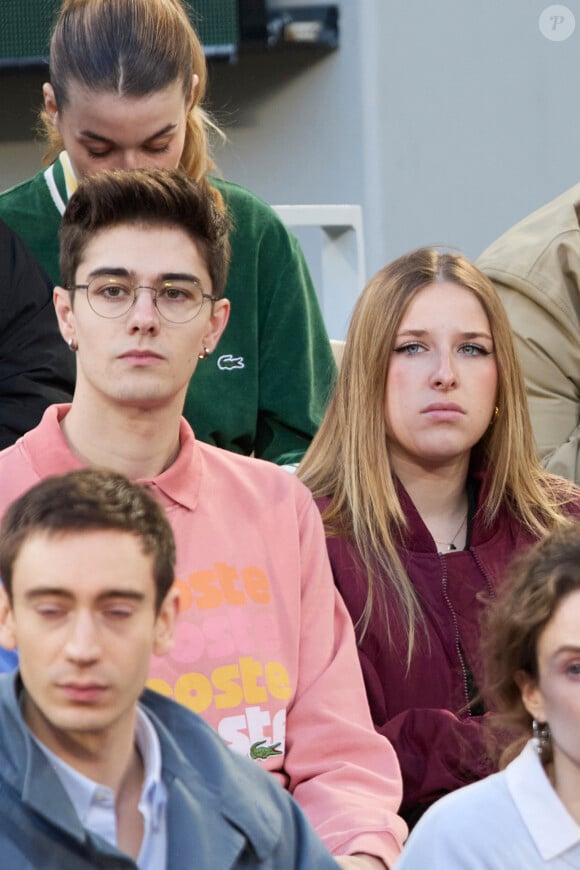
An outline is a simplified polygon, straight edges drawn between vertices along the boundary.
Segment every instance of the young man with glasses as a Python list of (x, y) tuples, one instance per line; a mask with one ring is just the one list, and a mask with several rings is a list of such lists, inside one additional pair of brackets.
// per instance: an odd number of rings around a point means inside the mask
[(197, 442), (181, 414), (187, 386), (197, 364), (214, 350), (228, 318), (229, 303), (222, 297), (228, 261), (227, 219), (214, 207), (211, 193), (178, 171), (138, 170), (132, 172), (100, 173), (83, 181), (69, 202), (61, 228), (61, 271), (66, 287), (55, 289), (55, 305), (62, 334), (77, 356), (77, 382), (72, 405), (50, 407), (39, 426), (0, 456), (0, 508), (43, 477), (88, 465), (107, 467), (149, 486), (165, 507), (177, 541), (177, 581), (181, 607), (173, 652), (151, 662), (149, 686), (191, 708), (213, 725), (229, 746), (272, 772), (294, 794), (322, 839), (343, 867), (385, 867), (395, 862), (406, 828), (396, 813), (401, 796), (400, 773), (391, 745), (372, 729), (350, 619), (333, 584), (319, 515), (307, 490), (295, 478), (275, 466)]

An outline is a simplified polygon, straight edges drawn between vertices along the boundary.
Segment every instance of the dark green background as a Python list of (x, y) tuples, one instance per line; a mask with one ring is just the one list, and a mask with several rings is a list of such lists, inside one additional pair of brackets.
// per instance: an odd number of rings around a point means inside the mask
[[(12, 59), (16, 61), (39, 60), (48, 56), (49, 37), (56, 14), (60, 6), (60, 0), (0, 0), (0, 60), (5, 63)], [(189, 9), (191, 19), (204, 45), (209, 47), (216, 46), (238, 46), (239, 38), (237, 0), (188, 0), (185, 4)]]

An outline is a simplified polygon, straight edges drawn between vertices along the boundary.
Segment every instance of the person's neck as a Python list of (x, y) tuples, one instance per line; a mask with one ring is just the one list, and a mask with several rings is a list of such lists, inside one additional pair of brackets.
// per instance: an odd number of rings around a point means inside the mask
[(61, 428), (71, 450), (86, 465), (104, 467), (121, 473), (132, 480), (154, 478), (173, 463), (179, 451), (179, 430), (181, 414), (181, 402), (175, 402), (170, 406), (156, 407), (120, 406), (84, 400), (82, 396), (75, 395), (71, 408), (62, 421)]
[(137, 785), (141, 788), (144, 774), (141, 757), (136, 747), (135, 733), (136, 707), (113, 727), (105, 731), (79, 731), (67, 732), (53, 726), (25, 693), (23, 699), (22, 711), (24, 720), (31, 733), (49, 750), (67, 765), (92, 781), (108, 787), (117, 795), (122, 796), (133, 791)]
[(144, 829), (143, 819), (139, 811), (139, 806), (145, 775), (144, 763), (136, 744), (136, 706), (107, 730), (66, 732), (54, 727), (45, 717), (25, 693), (23, 700), (23, 717), (32, 734), (50, 751), (71, 768), (95, 783), (110, 788), (114, 795), (118, 847), (136, 860), (142, 844)]
[(392, 459), (393, 470), (409, 495), (428, 530), (438, 546), (453, 543), (459, 550), (465, 544), (468, 504), (466, 487), (469, 459), (464, 457), (446, 464), (420, 466), (405, 459), (396, 457)]

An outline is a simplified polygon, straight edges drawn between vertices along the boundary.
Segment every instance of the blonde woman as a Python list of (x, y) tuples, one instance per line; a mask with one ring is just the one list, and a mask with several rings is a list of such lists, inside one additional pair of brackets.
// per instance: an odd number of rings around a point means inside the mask
[(412, 825), (430, 803), (445, 793), (487, 774), (492, 768), (481, 735), (484, 709), (476, 699), (481, 679), (479, 619), (486, 600), (494, 597), (511, 556), (551, 529), (570, 524), (569, 514), (580, 514), (580, 490), (543, 471), (535, 457), (523, 382), (506, 314), (491, 282), (461, 255), (426, 248), (409, 253), (381, 270), (365, 288), (354, 311), (337, 386), (322, 424), (300, 468), (300, 476), (311, 489), (322, 512), (335, 580), (355, 623), (370, 706), (376, 728), (395, 744), (404, 780), (403, 814)]
[(455, 870), (503, 870), (507, 868), (568, 868), (580, 866), (580, 613), (580, 527), (549, 535), (521, 560), (492, 610), (486, 634), (484, 655), (490, 696), (515, 738), (501, 760), (511, 761), (501, 772), (447, 797), (431, 810), (419, 824), (396, 866), (402, 870)]
[(52, 35), (50, 51), (50, 80), (43, 87), (44, 109), (41, 116), (49, 143), (45, 170), (0, 196), (0, 217), (14, 229), (56, 284), (60, 284), (58, 232), (66, 204), (81, 178), (104, 169), (182, 168), (195, 180), (207, 184), (232, 217), (232, 259), (225, 295), (232, 302), (232, 315), (217, 351), (198, 370), (186, 398), (184, 413), (200, 439), (235, 452), (257, 456), (283, 464), (295, 462), (303, 455), (322, 417), (334, 371), (332, 353), (308, 270), (298, 243), (269, 207), (246, 190), (209, 174), (215, 169), (207, 139), (213, 127), (203, 109), (208, 74), (202, 47), (180, 0), (64, 0)]

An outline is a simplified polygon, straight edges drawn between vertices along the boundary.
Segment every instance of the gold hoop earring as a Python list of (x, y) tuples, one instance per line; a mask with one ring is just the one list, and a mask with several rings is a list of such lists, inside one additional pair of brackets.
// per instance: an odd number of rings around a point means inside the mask
[(203, 361), (204, 360), (210, 355), (210, 351), (208, 348), (204, 346), (203, 350), (204, 351), (198, 354), (198, 358)]

